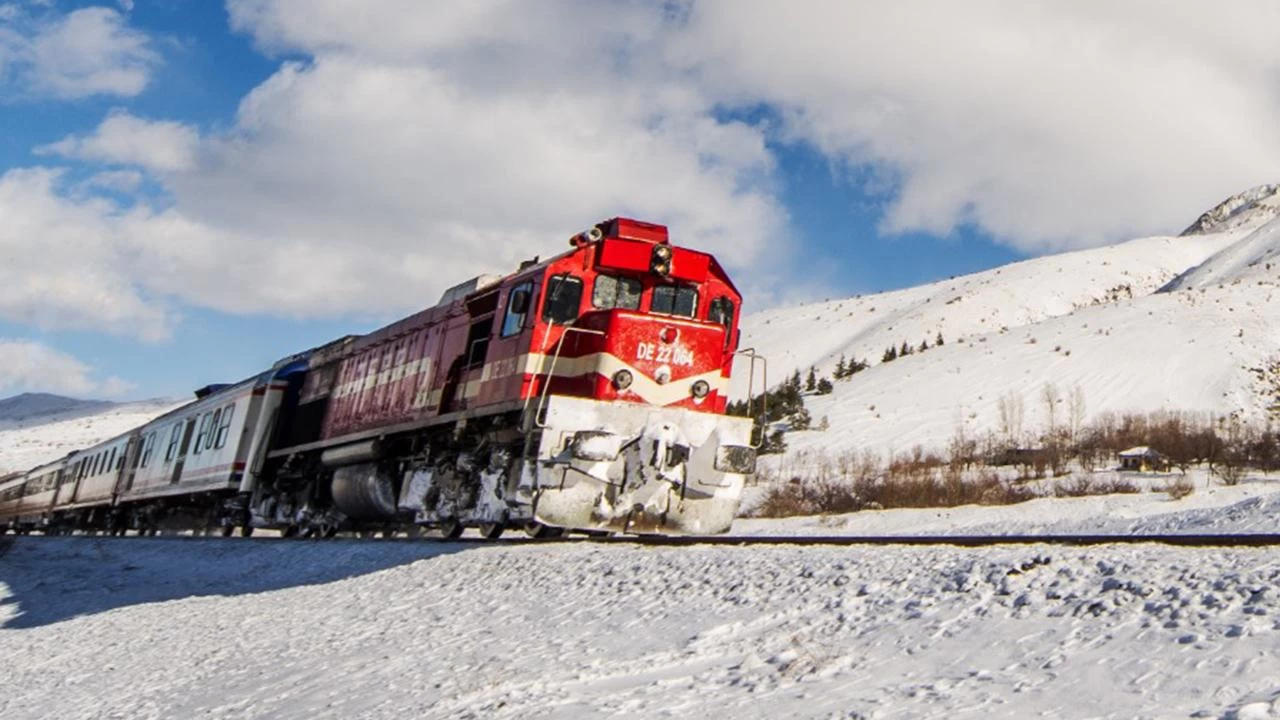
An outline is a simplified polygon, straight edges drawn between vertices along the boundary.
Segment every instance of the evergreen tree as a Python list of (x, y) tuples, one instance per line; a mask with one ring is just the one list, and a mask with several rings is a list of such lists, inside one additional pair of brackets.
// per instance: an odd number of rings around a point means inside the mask
[(759, 450), (759, 453), (763, 455), (768, 454), (779, 454), (785, 451), (787, 446), (783, 437), (784, 433), (780, 430), (775, 430), (773, 433), (769, 434)]
[(816, 390), (817, 382), (816, 369), (812, 366), (811, 366), (805, 381), (805, 391), (809, 392), (813, 392)]
[(906, 356), (912, 354), (913, 350), (911, 346), (904, 340), (898, 354), (900, 358), (901, 357)]
[(833, 385), (831, 381), (824, 377), (818, 381), (816, 390), (818, 395), (823, 395), (830, 394), (833, 390)]
[(929, 348), (928, 339), (924, 339), (921, 344), (919, 350), (921, 352), (927, 351)]
[(834, 378), (837, 380), (843, 379), (847, 376), (848, 368), (845, 355), (842, 353), (834, 372)]
[(941, 346), (945, 344), (942, 333), (939, 331), (936, 338), (935, 343), (936, 346)]
[(801, 375), (799, 370), (797, 368), (787, 383), (789, 387), (793, 388), (798, 391), (801, 387), (802, 380), (801, 379)]
[(891, 346), (886, 349), (882, 357), (882, 362), (889, 362), (895, 360), (898, 356), (897, 349)]

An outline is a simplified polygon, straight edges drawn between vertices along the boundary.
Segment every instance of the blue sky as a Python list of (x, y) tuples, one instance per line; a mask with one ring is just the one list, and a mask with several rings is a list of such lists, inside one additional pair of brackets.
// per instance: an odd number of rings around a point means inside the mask
[[(1176, 230), (1227, 194), (1280, 176), (1277, 125), (1280, 57), (1266, 33), (1231, 23), (1206, 29), (1202, 2), (1135, 4), (1101, 20), (1085, 9), (1039, 8), (982, 0), (961, 11), (923, 2), (841, 7), (799, 1), (782, 15), (768, 2), (597, 0), (405, 4), (391, 0), (278, 0), (85, 2), (0, 2), (0, 258), (0, 396), (28, 390), (123, 398), (184, 395), (202, 384), (248, 376), (283, 355), (391, 320), (432, 303), (442, 289), (479, 272), (505, 271), (525, 256), (558, 252), (566, 236), (613, 213), (669, 223), (678, 242), (710, 249), (725, 260), (756, 307), (900, 288), (1043, 254)], [(1261, 1), (1249, 7), (1263, 19), (1277, 12)]]

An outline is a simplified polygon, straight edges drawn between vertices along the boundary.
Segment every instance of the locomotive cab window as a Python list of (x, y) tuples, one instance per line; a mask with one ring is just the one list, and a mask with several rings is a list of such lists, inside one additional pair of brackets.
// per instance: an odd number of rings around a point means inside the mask
[(696, 314), (698, 299), (698, 294), (696, 290), (690, 287), (670, 285), (660, 285), (653, 289), (651, 304), (651, 312), (674, 315), (693, 318)]
[(592, 306), (601, 309), (624, 309), (635, 310), (639, 309), (642, 289), (639, 279), (606, 275), (600, 275), (595, 279), (592, 296)]
[(542, 315), (544, 321), (559, 324), (566, 324), (577, 319), (581, 302), (583, 290), (583, 282), (580, 278), (570, 275), (558, 275), (551, 277), (548, 281), (545, 293)]
[(525, 282), (512, 289), (508, 297), (507, 307), (500, 334), (503, 338), (510, 337), (519, 333), (524, 329), (531, 303), (533, 286), (532, 282)]
[(713, 300), (710, 304), (708, 312), (708, 319), (727, 328), (731, 327), (733, 320), (735, 308), (734, 302), (727, 297), (722, 296)]

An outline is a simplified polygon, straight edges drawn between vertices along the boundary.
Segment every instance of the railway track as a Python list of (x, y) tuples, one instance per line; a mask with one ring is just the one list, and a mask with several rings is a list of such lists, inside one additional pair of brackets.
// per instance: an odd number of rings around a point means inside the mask
[[(269, 543), (282, 542), (305, 543), (365, 542), (380, 543), (452, 543), (481, 546), (582, 543), (609, 545), (613, 544), (680, 547), (691, 546), (919, 546), (984, 547), (1015, 545), (1093, 546), (1114, 544), (1133, 545), (1164, 545), (1186, 547), (1261, 547), (1280, 546), (1280, 534), (1182, 534), (1136, 535), (1082, 534), (1078, 535), (974, 535), (950, 536), (724, 536), (623, 536), (538, 539), (515, 537), (493, 540), (471, 537), (450, 540), (428, 537), (297, 539), (270, 537), (239, 538), (187, 535), (133, 536), (75, 535), (58, 537), (73, 539), (121, 542), (163, 542), (172, 541), (195, 542)], [(13, 538), (0, 538), (0, 558), (4, 555)], [(31, 535), (35, 540), (45, 536)]]

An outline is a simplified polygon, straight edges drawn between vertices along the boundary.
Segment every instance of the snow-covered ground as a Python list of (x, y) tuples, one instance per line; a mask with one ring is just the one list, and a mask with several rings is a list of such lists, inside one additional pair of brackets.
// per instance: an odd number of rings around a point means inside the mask
[(1270, 549), (1179, 549), (1155, 546), (957, 548), (941, 547), (814, 548), (726, 547), (645, 548), (577, 543), (486, 546), (443, 542), (175, 540), (157, 539), (13, 538), (0, 564), (0, 718), (362, 718), (795, 717), (832, 718), (1280, 718), (1280, 556)]

